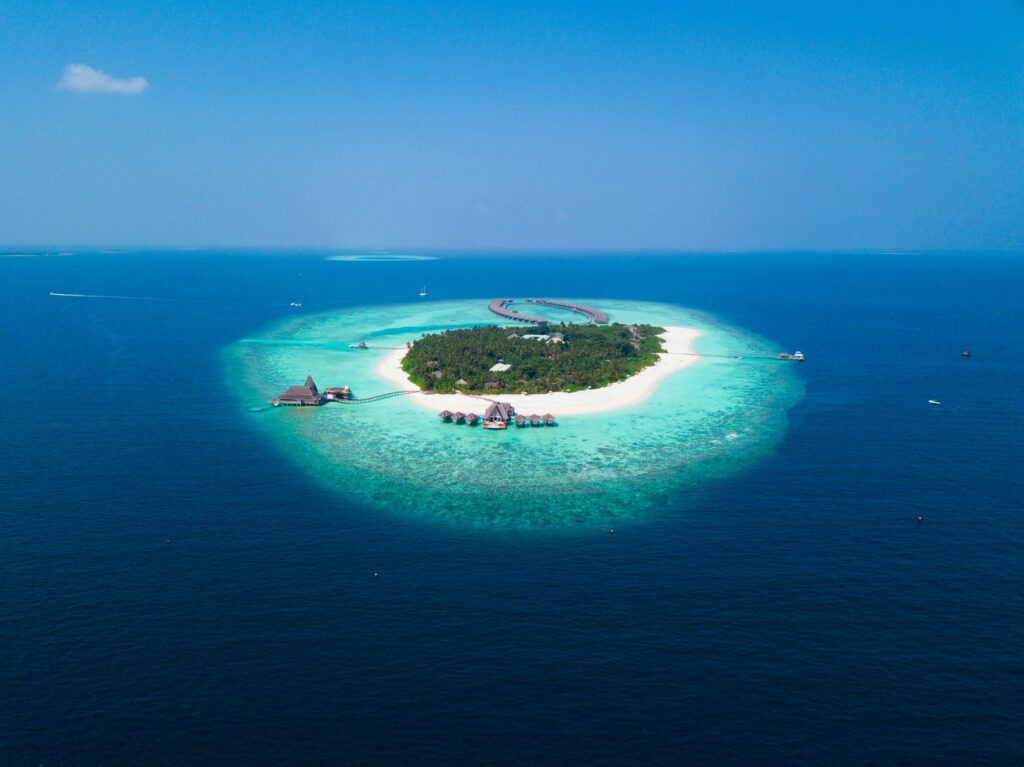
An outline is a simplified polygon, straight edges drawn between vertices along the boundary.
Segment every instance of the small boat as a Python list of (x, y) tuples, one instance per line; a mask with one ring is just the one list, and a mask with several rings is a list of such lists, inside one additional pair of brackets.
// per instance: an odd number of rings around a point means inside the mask
[(349, 345), (349, 348), (358, 349), (368, 349), (367, 345), (364, 340), (357, 343)]
[(419, 297), (424, 298), (422, 297), (427, 297), (428, 295), (425, 285), (424, 285), (419, 293)]
[(927, 404), (934, 405), (941, 405), (941, 402), (933, 399), (929, 399)]
[(302, 303), (298, 302), (290, 302), (289, 306), (296, 308), (302, 307)]
[(962, 357), (967, 358), (971, 356), (971, 351), (966, 349), (961, 352)]
[(482, 424), (482, 428), (486, 429), (497, 430), (503, 430), (507, 428), (507, 424), (503, 421), (498, 420), (496, 421), (486, 421)]
[(804, 361), (805, 358), (803, 353), (800, 351), (795, 351), (793, 355), (793, 359), (796, 361)]

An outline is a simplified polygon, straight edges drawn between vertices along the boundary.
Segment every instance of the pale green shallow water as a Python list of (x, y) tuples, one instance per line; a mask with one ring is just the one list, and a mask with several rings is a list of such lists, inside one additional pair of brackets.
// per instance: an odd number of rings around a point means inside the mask
[[(686, 491), (704, 482), (725, 478), (769, 454), (786, 430), (786, 410), (801, 399), (804, 390), (794, 363), (707, 358), (663, 380), (651, 397), (634, 407), (610, 413), (560, 418), (558, 428), (511, 428), (501, 433), (443, 423), (434, 414), (404, 397), (359, 405), (329, 404), (319, 408), (265, 408), (269, 398), (312, 373), (320, 388), (349, 385), (360, 398), (395, 388), (372, 372), (387, 350), (350, 350), (347, 345), (361, 339), (378, 346), (400, 346), (426, 332), (496, 322), (484, 299), (357, 308), (290, 318), (225, 348), (226, 376), (256, 428), (266, 430), (280, 449), (315, 480), (343, 496), (392, 513), (413, 514), (459, 524), (543, 528), (604, 525), (685, 506)], [(702, 354), (741, 355), (776, 352), (781, 349), (751, 334), (718, 323), (706, 315), (674, 306), (637, 301), (568, 299), (591, 304), (607, 312), (612, 321), (698, 327), (702, 332), (695, 345)], [(546, 307), (544, 315), (554, 320), (575, 317)]]

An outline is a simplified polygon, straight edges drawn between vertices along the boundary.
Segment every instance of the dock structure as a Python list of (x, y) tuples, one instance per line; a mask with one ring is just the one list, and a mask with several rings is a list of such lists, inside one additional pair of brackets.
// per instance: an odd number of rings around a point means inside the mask
[(608, 316), (603, 312), (592, 307), (565, 302), (561, 302), (548, 299), (528, 298), (523, 300), (527, 303), (549, 306), (563, 309), (582, 314), (592, 321), (599, 324), (606, 324), (609, 320)]
[[(524, 302), (537, 305), (554, 307), (582, 314), (595, 323), (602, 324), (608, 323), (609, 319), (605, 313), (593, 307), (541, 298), (525, 298)], [(542, 318), (521, 314), (509, 308), (515, 299), (495, 299), (490, 302), (488, 309), (492, 312), (507, 319), (534, 324), (551, 324), (549, 320)]]
[(324, 396), (319, 392), (312, 376), (308, 376), (303, 386), (290, 386), (281, 394), (275, 397), (270, 401), (273, 406), (319, 406), (324, 401)]
[(543, 318), (529, 316), (520, 314), (507, 308), (513, 301), (513, 299), (495, 299), (490, 302), (488, 309), (492, 312), (502, 317), (516, 321), (534, 324), (547, 324), (549, 321)]
[(324, 390), (323, 394), (325, 399), (334, 401), (347, 400), (352, 400), (352, 392), (350, 388), (346, 386), (340, 387), (332, 387)]

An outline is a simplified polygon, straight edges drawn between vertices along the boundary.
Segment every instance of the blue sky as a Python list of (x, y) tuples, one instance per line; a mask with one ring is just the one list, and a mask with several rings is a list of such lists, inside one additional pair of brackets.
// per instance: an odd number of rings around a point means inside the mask
[[(0, 2), (0, 244), (741, 250), (810, 249), (1024, 249), (1024, 6), (1020, 2), (704, 3), (228, 3), (61, 2)], [(71, 73), (70, 87), (57, 87), (70, 64), (92, 68)]]

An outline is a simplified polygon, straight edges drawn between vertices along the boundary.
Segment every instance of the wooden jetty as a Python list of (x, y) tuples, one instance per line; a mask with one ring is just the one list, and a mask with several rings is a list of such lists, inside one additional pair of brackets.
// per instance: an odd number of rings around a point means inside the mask
[(595, 323), (604, 324), (608, 323), (609, 319), (607, 315), (599, 310), (592, 307), (565, 302), (561, 302), (548, 299), (527, 298), (523, 300), (527, 303), (550, 306), (563, 309), (582, 314)]
[(490, 311), (502, 317), (516, 321), (534, 324), (547, 324), (549, 321), (543, 318), (529, 316), (520, 314), (507, 308), (513, 301), (513, 299), (495, 299), (490, 302), (488, 307)]
[(692, 352), (661, 352), (661, 354), (669, 354), (675, 356), (683, 356), (714, 359), (753, 360), (787, 361), (794, 362), (804, 362), (806, 358), (802, 352), (797, 351), (792, 354), (784, 353), (780, 353), (776, 355), (736, 355), (714, 354), (707, 354)]
[[(539, 305), (555, 307), (582, 314), (595, 323), (604, 324), (608, 322), (609, 318), (604, 312), (588, 306), (539, 298), (525, 298), (524, 302)], [(509, 308), (515, 299), (493, 299), (488, 306), (489, 310), (499, 316), (521, 322), (536, 324), (550, 324), (549, 320), (542, 318), (521, 314)]]

